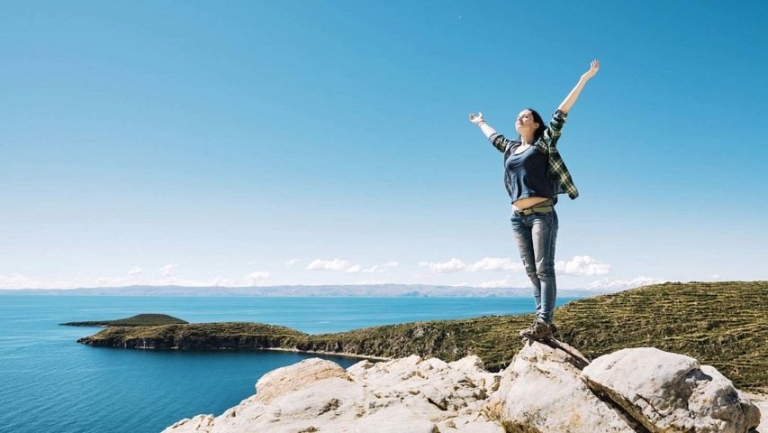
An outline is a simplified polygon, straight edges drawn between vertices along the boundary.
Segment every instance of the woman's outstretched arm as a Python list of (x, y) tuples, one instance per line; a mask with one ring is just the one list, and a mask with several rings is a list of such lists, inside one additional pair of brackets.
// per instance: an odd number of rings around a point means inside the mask
[(478, 114), (470, 113), (469, 120), (473, 123), (479, 126), (481, 130), (494, 146), (498, 150), (503, 153), (512, 143), (511, 141), (505, 138), (500, 134), (498, 134), (496, 130), (486, 123), (483, 117), (482, 112), (478, 112)]
[(488, 139), (489, 137), (497, 132), (494, 128), (490, 127), (484, 120), (482, 112), (478, 112), (478, 114), (470, 113), (469, 120), (473, 123), (479, 126), (481, 130), (485, 135)]
[(593, 60), (588, 71), (582, 75), (577, 84), (563, 101), (558, 108), (562, 113), (567, 113), (578, 98), (586, 82), (596, 75), (600, 65), (598, 60)]

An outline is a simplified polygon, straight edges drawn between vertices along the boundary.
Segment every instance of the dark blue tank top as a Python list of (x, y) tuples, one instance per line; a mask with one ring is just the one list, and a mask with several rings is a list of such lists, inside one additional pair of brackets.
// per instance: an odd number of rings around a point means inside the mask
[(527, 149), (519, 154), (514, 153), (519, 144), (518, 144), (509, 149), (509, 154), (505, 162), (505, 167), (510, 178), (509, 186), (511, 190), (510, 195), (513, 202), (520, 199), (530, 197), (538, 197), (553, 198), (552, 182), (549, 177), (548, 166), (548, 156), (544, 153), (538, 150), (535, 146), (531, 146)]

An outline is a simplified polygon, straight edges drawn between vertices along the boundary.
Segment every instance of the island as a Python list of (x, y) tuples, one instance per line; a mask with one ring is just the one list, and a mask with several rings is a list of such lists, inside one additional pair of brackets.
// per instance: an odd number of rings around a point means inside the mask
[(100, 327), (119, 326), (135, 327), (140, 326), (157, 326), (177, 324), (188, 324), (188, 322), (165, 314), (140, 314), (127, 318), (115, 320), (100, 320), (96, 321), (68, 322), (60, 325), (65, 326)]

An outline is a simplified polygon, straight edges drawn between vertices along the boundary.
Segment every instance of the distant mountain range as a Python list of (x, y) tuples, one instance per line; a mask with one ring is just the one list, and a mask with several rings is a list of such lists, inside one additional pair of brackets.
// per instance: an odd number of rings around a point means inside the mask
[[(340, 285), (306, 286), (298, 285), (243, 287), (196, 287), (174, 286), (133, 286), (110, 288), (50, 289), (34, 289), (0, 290), (0, 295), (20, 294), (31, 295), (78, 295), (109, 296), (213, 296), (306, 297), (350, 296), (371, 297), (508, 297), (531, 296), (531, 288), (485, 288), (461, 286), (410, 285), (389, 284), (381, 285)], [(594, 296), (606, 292), (594, 290), (561, 290), (557, 291), (559, 296), (570, 297)]]

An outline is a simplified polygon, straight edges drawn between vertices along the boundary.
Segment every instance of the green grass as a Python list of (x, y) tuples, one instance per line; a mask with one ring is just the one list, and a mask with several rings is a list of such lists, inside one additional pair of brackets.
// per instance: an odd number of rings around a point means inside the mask
[(292, 347), (308, 335), (286, 327), (255, 323), (229, 322), (227, 323), (178, 324), (171, 325), (130, 327), (116, 326), (110, 327), (92, 336), (77, 340), (82, 343), (97, 346), (167, 350), (242, 350), (271, 348)]
[[(704, 364), (712, 365), (734, 382), (739, 388), (762, 392), (768, 392), (768, 282), (725, 282), (721, 283), (670, 283), (643, 287), (618, 293), (573, 301), (557, 309), (554, 318), (560, 329), (559, 339), (574, 346), (590, 359), (628, 347), (653, 347), (694, 357)], [(394, 357), (400, 357), (415, 353), (425, 356), (435, 356), (450, 362), (469, 354), (479, 355), (489, 370), (497, 370), (505, 367), (523, 346), (517, 332), (533, 320), (533, 314), (518, 316), (498, 316), (449, 321), (412, 323), (371, 328), (342, 333), (311, 336), (306, 349), (340, 351)]]
[(701, 363), (712, 365), (741, 388), (762, 392), (768, 391), (768, 282), (695, 283), (671, 283), (645, 287), (613, 295), (601, 296), (567, 304), (558, 311), (564, 331), (560, 337), (579, 349), (587, 356), (594, 357), (628, 347), (652, 346), (667, 351), (684, 354), (698, 359)]
[[(555, 310), (555, 320), (560, 330), (559, 339), (574, 346), (590, 359), (624, 348), (649, 346), (694, 357), (704, 364), (712, 365), (734, 382), (739, 389), (768, 393), (768, 282), (725, 282), (721, 283), (670, 283), (645, 287), (618, 293), (573, 301)], [(378, 357), (404, 357), (412, 354), (452, 361), (470, 354), (478, 355), (490, 371), (503, 369), (523, 346), (518, 331), (533, 321), (533, 314), (510, 316), (490, 316), (463, 320), (418, 322), (368, 328), (333, 334), (309, 335), (287, 328), (255, 324), (202, 324), (139, 328), (109, 328), (89, 338), (136, 341), (140, 338), (163, 341), (157, 348), (217, 348), (274, 347)]]

